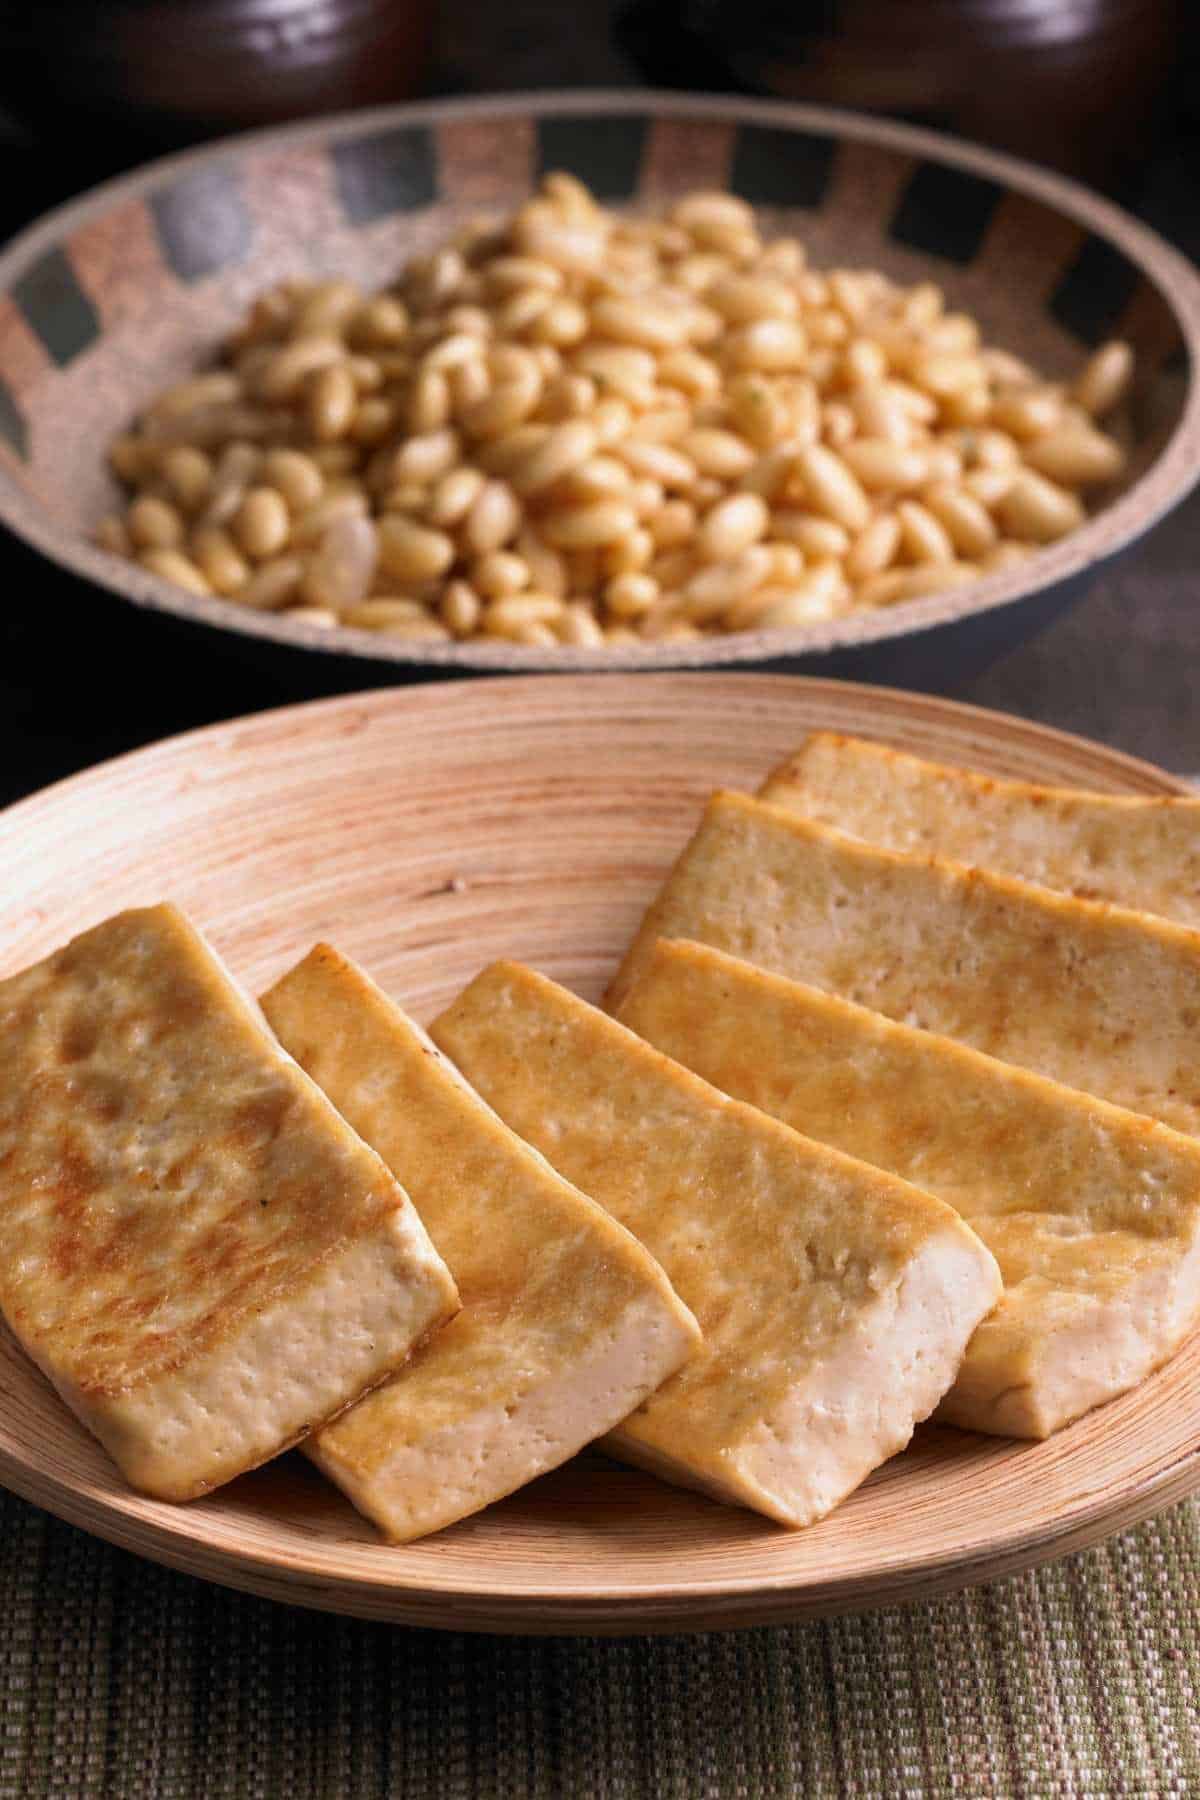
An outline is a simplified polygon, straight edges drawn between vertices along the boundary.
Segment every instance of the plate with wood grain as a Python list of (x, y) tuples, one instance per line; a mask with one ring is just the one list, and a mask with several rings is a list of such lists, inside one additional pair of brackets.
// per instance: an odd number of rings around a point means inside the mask
[[(321, 937), (358, 959), (422, 1023), (433, 1017), (488, 960), (515, 956), (597, 1000), (640, 916), (715, 786), (750, 789), (813, 728), (837, 729), (999, 775), (1107, 792), (1168, 796), (1186, 791), (1179, 779), (1116, 752), (1029, 722), (911, 694), (795, 677), (725, 674), (510, 678), (349, 696), (234, 721), (160, 743), (62, 783), (0, 814), (0, 863), (7, 873), (0, 927), (0, 977), (21, 968), (118, 908), (170, 898), (188, 911), (251, 989), (259, 992)], [(544, 1633), (674, 1631), (767, 1623), (927, 1597), (1002, 1575), (1088, 1545), (1200, 1487), (1200, 1340), (1193, 1339), (1152, 1379), (1042, 1443), (1013, 1442), (930, 1425), (824, 1521), (795, 1533), (588, 1452), (484, 1513), (411, 1546), (388, 1546), (301, 1454), (292, 1453), (185, 1507), (135, 1494), (9, 1338), (0, 1345), (0, 1483), (62, 1517), (134, 1552), (207, 1579), (306, 1607), (418, 1625)]]

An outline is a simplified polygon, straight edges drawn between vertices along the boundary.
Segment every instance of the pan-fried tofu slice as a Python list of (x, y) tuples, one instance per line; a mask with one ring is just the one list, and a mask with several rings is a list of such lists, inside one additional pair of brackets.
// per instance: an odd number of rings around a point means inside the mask
[(499, 1120), (429, 1040), (361, 970), (327, 946), (319, 946), (264, 997), (262, 1005), (279, 1037), (412, 1194), (435, 1243), (456, 1275), (464, 1310), (392, 1379), (307, 1442), (308, 1453), (390, 1539), (413, 1540), (478, 1510), (559, 1464), (633, 1411), (695, 1351), (699, 1328), (648, 1251), (599, 1206), (576, 1190)]
[(978, 1328), (938, 1417), (986, 1432), (1040, 1438), (1136, 1384), (1165, 1361), (1200, 1318), (1200, 1144), (1154, 1122), (972, 1050), (695, 943), (659, 940), (623, 1004), (620, 1018), (648, 1041), (724, 1091), (818, 1139), (911, 1181), (954, 1206), (994, 1252), (1006, 1287), (999, 1306)]
[(135, 1486), (164, 1499), (190, 1499), (279, 1453), (383, 1380), (458, 1307), (455, 1285), (407, 1198), (384, 1165), (271, 1037), (256, 1009), (182, 914), (167, 905), (119, 914), (0, 986), (0, 1208), (6, 1252), (0, 1262), (0, 1309), (18, 1340)]
[(856, 1002), (902, 1022), (937, 1032), (1195, 1135), (1200, 1133), (1200, 933), (1139, 913), (1064, 896), (987, 871), (886, 851), (742, 795), (719, 793), (650, 909), (612, 988), (608, 1003), (618, 1011), (658, 937), (691, 938)]
[(952, 1209), (898, 1180), (807, 1139), (714, 1089), (548, 979), (516, 965), (498, 964), (485, 971), (431, 1027), (435, 1038), (508, 1123), (640, 1237), (658, 1258), (705, 1332), (701, 1351), (607, 1440), (616, 1454), (681, 1483), (760, 1511), (786, 1525), (803, 1526), (823, 1516), (881, 1462), (902, 1448), (951, 1385), (971, 1334), (999, 1297), (999, 1275), (992, 1256)]
[(833, 733), (816, 733), (761, 786), (759, 798), (884, 847), (909, 853), (936, 854), (965, 864), (983, 866), (1052, 889), (1160, 915), (1193, 928), (1200, 927), (1200, 799), (1103, 795), (1041, 786), (933, 763), (879, 744)]

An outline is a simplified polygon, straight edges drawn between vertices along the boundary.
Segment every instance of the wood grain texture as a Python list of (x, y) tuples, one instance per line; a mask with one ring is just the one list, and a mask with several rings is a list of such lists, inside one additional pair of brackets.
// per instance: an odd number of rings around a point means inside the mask
[[(917, 696), (786, 677), (670, 675), (508, 680), (350, 697), (237, 721), (164, 743), (63, 783), (0, 815), (6, 906), (0, 925), (0, 976), (19, 968), (119, 907), (170, 897), (189, 912), (255, 992), (322, 936), (362, 962), (418, 1019), (427, 1020), (491, 957), (517, 956), (596, 999), (652, 893), (717, 783), (750, 789), (812, 728), (838, 729), (990, 772), (1109, 792), (1179, 793), (1183, 785), (1145, 764), (1033, 724)], [(29, 1499), (123, 1546), (189, 1572), (275, 1598), (333, 1611), (460, 1629), (566, 1632), (669, 1631), (768, 1622), (937, 1594), (1081, 1547), (1200, 1487), (1196, 1431), (1200, 1341), (1194, 1340), (1154, 1379), (1043, 1444), (1014, 1444), (930, 1426), (821, 1525), (794, 1534), (588, 1454), (487, 1512), (413, 1547), (387, 1547), (303, 1458), (292, 1454), (186, 1508), (135, 1496), (10, 1341), (0, 1344), (0, 1480)]]

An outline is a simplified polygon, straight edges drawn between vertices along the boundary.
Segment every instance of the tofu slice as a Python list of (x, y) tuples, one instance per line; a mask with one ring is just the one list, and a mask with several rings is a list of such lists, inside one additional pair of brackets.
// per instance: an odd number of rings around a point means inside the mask
[(612, 1217), (568, 1183), (497, 1118), (420, 1029), (354, 964), (322, 944), (263, 997), (264, 1011), (280, 1038), (415, 1197), (431, 1235), (458, 1280), (464, 1310), (394, 1378), (307, 1442), (307, 1452), (389, 1538), (410, 1541), (477, 1511), (559, 1464), (624, 1418), (696, 1351), (700, 1330), (651, 1255)]
[(118, 914), (28, 970), (0, 983), (0, 1207), (6, 1251), (0, 1262), (0, 1309), (20, 1343), (136, 1487), (166, 1500), (190, 1499), (281, 1452), (384, 1379), (458, 1307), (456, 1288), (409, 1201), (386, 1168), (270, 1036), (258, 1012), (187, 920), (170, 905)]
[(993, 1257), (953, 1210), (897, 1179), (813, 1142), (712, 1088), (555, 983), (518, 965), (498, 964), (485, 971), (432, 1026), (432, 1035), (508, 1123), (641, 1238), (661, 1263), (705, 1332), (701, 1351), (606, 1440), (618, 1456), (794, 1527), (817, 1520), (908, 1441), (915, 1423), (929, 1414), (953, 1381), (968, 1339), (998, 1298), (1001, 1283)]
[(979, 1326), (938, 1416), (956, 1424), (1003, 1435), (1041, 1438), (1142, 1380), (1165, 1361), (1200, 1319), (1200, 1144), (1151, 1121), (980, 1053), (695, 943), (659, 940), (622, 1005), (621, 1019), (649, 1042), (724, 1091), (814, 1137), (921, 1186), (957, 1209), (995, 1254), (1006, 1288), (998, 1307)]
[(984, 870), (880, 849), (745, 796), (719, 792), (650, 909), (608, 996), (618, 1012), (658, 937), (695, 939), (895, 1018), (949, 1037), (1195, 1135), (1200, 1132), (1200, 933), (1148, 915), (1064, 896)]
[(816, 733), (761, 786), (759, 798), (884, 847), (910, 853), (935, 854), (970, 865), (980, 865), (1077, 897), (1102, 900), (1159, 915), (1192, 928), (1200, 928), (1200, 799), (1100, 795), (993, 778), (975, 771), (942, 766), (879, 744), (833, 733)]

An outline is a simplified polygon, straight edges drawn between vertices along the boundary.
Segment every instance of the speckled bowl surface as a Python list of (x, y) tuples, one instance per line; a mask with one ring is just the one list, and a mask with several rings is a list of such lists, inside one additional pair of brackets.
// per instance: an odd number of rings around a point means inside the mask
[[(1100, 564), (1126, 548), (1190, 488), (1200, 466), (1200, 277), (1188, 262), (1130, 215), (1058, 176), (929, 133), (827, 110), (723, 98), (586, 92), (398, 107), (244, 136), (154, 164), (51, 214), (0, 253), (0, 519), (57, 562), (138, 604), (239, 633), (387, 665), (506, 669), (693, 666), (782, 660), (817, 671), (946, 686), (947, 664), (979, 665), (1061, 611)], [(981, 321), (989, 338), (1058, 375), (1077, 371), (1091, 346), (1119, 334), (1137, 348), (1136, 451), (1123, 485), (1083, 528), (1020, 566), (938, 596), (801, 629), (607, 650), (531, 649), (505, 643), (415, 644), (352, 629), (327, 630), (185, 593), (90, 544), (89, 531), (117, 499), (104, 448), (156, 389), (205, 363), (256, 292), (285, 274), (344, 274), (372, 287), (391, 280), (409, 253), (435, 243), (467, 215), (510, 208), (550, 168), (571, 169), (611, 205), (652, 207), (696, 186), (730, 187), (764, 211), (768, 228), (801, 235), (815, 264), (873, 265), (906, 282), (931, 278)]]

